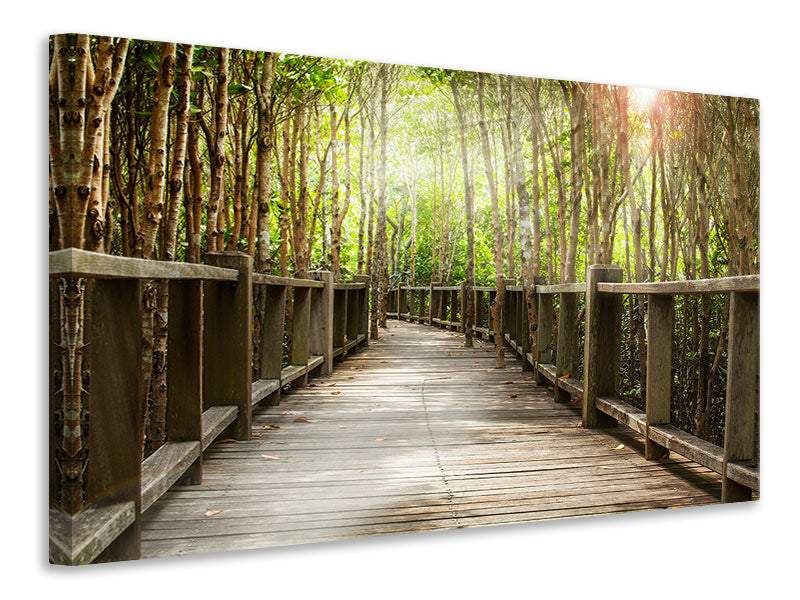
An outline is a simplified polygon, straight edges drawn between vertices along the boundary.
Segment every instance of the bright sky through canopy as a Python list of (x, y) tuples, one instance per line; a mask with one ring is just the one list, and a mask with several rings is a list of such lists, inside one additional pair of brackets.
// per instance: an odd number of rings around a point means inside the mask
[(630, 95), (632, 104), (636, 106), (640, 110), (646, 110), (650, 108), (655, 101), (658, 93), (658, 90), (654, 88), (650, 88), (630, 87)]

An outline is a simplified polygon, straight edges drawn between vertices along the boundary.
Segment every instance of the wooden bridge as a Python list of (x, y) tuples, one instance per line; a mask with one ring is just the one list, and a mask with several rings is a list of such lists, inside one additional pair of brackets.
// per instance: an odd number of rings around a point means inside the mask
[[(757, 496), (759, 477), (753, 458), (758, 369), (758, 277), (652, 284), (622, 284), (619, 269), (590, 266), (585, 283), (535, 287), (505, 286), (502, 325), (508, 367), (495, 369), (493, 322), (482, 309), (498, 290), (457, 286), (401, 287), (389, 295), (390, 324), (378, 340), (367, 340), (368, 284), (364, 279), (338, 284), (324, 271), (302, 281), (252, 274), (248, 255), (210, 252), (206, 265), (168, 264), (67, 250), (51, 254), (51, 562), (70, 564), (253, 548), (360, 537), (746, 500)], [(672, 299), (682, 293), (728, 293), (731, 300), (725, 446), (719, 448), (669, 425)], [(139, 389), (142, 281), (169, 279), (169, 369), (166, 443), (147, 457), (142, 455), (143, 406)], [(645, 411), (619, 400), (619, 318), (622, 293), (648, 294), (648, 395)], [(64, 407), (79, 401), (90, 416), (83, 438), (81, 484), (86, 493), (79, 511), (65, 510), (65, 493), (77, 478), (65, 450)], [(55, 282), (80, 281), (90, 310), (77, 340)], [(585, 295), (583, 378), (564, 371), (575, 358), (570, 336), (576, 329), (566, 310), (579, 293)], [(83, 347), (92, 372), (70, 393), (66, 349)], [(537, 337), (531, 339), (526, 304), (532, 296), (538, 303)], [(478, 309), (475, 323), (467, 324), (462, 306), (470, 293)], [(282, 332), (289, 326), (295, 343), (286, 352)], [(463, 333), (468, 326), (476, 338), (473, 348), (465, 347)], [(287, 299), (291, 301), (291, 320), (285, 320)]]

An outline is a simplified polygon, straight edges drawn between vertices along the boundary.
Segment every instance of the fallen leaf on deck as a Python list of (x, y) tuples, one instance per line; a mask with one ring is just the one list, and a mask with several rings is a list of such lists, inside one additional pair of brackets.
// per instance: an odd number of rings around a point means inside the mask
[(517, 396), (517, 394), (512, 394), (507, 397), (509, 398), (516, 398)]
[(276, 457), (268, 455), (261, 454), (261, 457), (266, 460), (281, 460), (277, 457)]
[(269, 430), (279, 430), (280, 428), (279, 426), (273, 425), (265, 425), (260, 429)]
[(335, 381), (334, 383), (327, 384), (326, 386), (328, 387), (332, 387), (336, 385)]
[(570, 377), (571, 373), (568, 373), (568, 374), (560, 376), (560, 378), (565, 379)]
[(335, 391), (331, 392), (331, 395), (338, 395), (342, 393), (341, 391)]
[(575, 426), (578, 428), (582, 428), (583, 426), (583, 422), (581, 421)]
[(238, 441), (237, 440), (229, 438), (225, 439), (219, 440), (215, 443), (219, 444), (226, 443), (235, 443)]
[(203, 514), (205, 515), (203, 516), (209, 517), (220, 513), (222, 511), (220, 510), (215, 510), (211, 509), (213, 510), (209, 510)]
[(354, 426), (352, 425), (341, 425), (340, 423), (339, 428), (351, 428)]
[(582, 398), (572, 398), (571, 401), (574, 402), (581, 402), (582, 400)]
[(525, 378), (524, 378), (520, 381), (528, 381), (533, 379), (533, 377), (527, 377)]
[(613, 469), (613, 467), (603, 465), (605, 466), (599, 466), (598, 469), (605, 469), (609, 470)]
[(619, 444), (616, 446), (607, 446), (612, 450), (618, 450), (624, 448), (624, 444)]
[(515, 382), (511, 381), (506, 381), (502, 383), (505, 385), (506, 384), (512, 384)]
[(385, 438), (377, 438), (373, 441), (384, 441), (387, 439)]
[(306, 417), (302, 416), (301, 416), (294, 419), (294, 422), (304, 422), (313, 423), (318, 422), (315, 420), (311, 420)]

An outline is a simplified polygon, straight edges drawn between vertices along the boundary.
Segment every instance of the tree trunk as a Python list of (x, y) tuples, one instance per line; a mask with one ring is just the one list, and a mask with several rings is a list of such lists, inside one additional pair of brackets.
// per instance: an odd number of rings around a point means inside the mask
[(249, 217), (256, 220), (257, 240), (257, 253), (256, 268), (257, 272), (267, 272), (271, 254), (271, 245), (269, 223), (272, 191), (269, 178), (270, 174), (270, 159), (274, 135), (274, 123), (272, 90), (277, 62), (277, 53), (267, 52), (257, 56), (254, 86), (256, 94), (257, 120), (256, 151), (256, 184), (257, 192), (255, 204), (257, 215)]
[(224, 246), (224, 232), (219, 229), (219, 218), (225, 198), (224, 179), (224, 170), (226, 159), (224, 143), (226, 134), (228, 114), (228, 81), (229, 49), (221, 47), (218, 52), (219, 63), (216, 81), (214, 113), (214, 126), (212, 139), (208, 140), (211, 170), (210, 175), (210, 191), (207, 209), (206, 236), (206, 251), (222, 250)]
[(387, 222), (387, 181), (386, 177), (387, 157), (387, 142), (388, 120), (387, 109), (389, 89), (388, 72), (387, 65), (381, 64), (378, 71), (378, 79), (380, 83), (379, 124), (380, 150), (379, 181), (376, 216), (377, 220), (376, 226), (374, 252), (371, 276), (372, 304), (371, 309), (371, 339), (379, 339), (378, 325), (386, 326), (386, 306), (388, 290), (388, 264), (387, 245), (388, 241)]
[[(521, 255), (521, 268), (522, 282), (526, 300), (528, 347), (534, 348), (536, 339), (538, 316), (538, 303), (535, 291), (536, 279), (538, 268), (538, 250), (534, 253), (533, 240), (533, 227), (531, 221), (530, 198), (527, 188), (521, 136), (519, 130), (520, 117), (517, 101), (512, 106), (512, 130), (511, 143), (514, 162), (514, 182), (519, 205), (519, 220)], [(516, 92), (514, 96), (521, 97), (521, 82), (517, 79), (512, 79), (512, 90)], [(538, 234), (538, 178), (535, 178), (534, 184), (537, 219), (536, 229)], [(538, 165), (537, 146), (534, 142), (532, 161), (533, 165)], [(523, 356), (521, 360), (526, 361), (527, 357)], [(534, 350), (532, 356), (538, 355)]]
[[(194, 48), (191, 44), (182, 45), (182, 52), (177, 55), (178, 87), (178, 104), (176, 110), (176, 117), (175, 136), (170, 179), (168, 183), (169, 199), (165, 242), (162, 255), (164, 260), (175, 260), (179, 211), (181, 204), (181, 194), (185, 177), (185, 168), (187, 149), (189, 114), (191, 87), (191, 68)], [(189, 221), (189, 213), (185, 211), (185, 220)]]
[(102, 174), (105, 122), (110, 116), (110, 105), (118, 87), (129, 43), (127, 39), (119, 39), (116, 43), (108, 36), (99, 39), (95, 66), (92, 62), (89, 35), (63, 34), (54, 36), (54, 52), (50, 69), (49, 145), (51, 179), (50, 184), (54, 199), (52, 220), (57, 222), (55, 230), (59, 237), (50, 245), (56, 248), (84, 248), (95, 251), (102, 251), (105, 232), (105, 209), (99, 187), (92, 193), (93, 184)]
[(459, 100), (458, 88), (455, 78), (451, 78), (449, 83), (451, 88), (459, 125), (464, 187), (464, 195), (467, 243), (466, 287), (468, 291), (466, 295), (464, 323), (465, 331), (465, 347), (473, 347), (473, 334), (472, 327), (474, 319), (474, 297), (471, 291), (475, 284), (474, 243), (474, 210), (473, 185), (470, 174), (469, 163), (469, 154), (467, 144), (467, 130), (465, 112)]
[[(493, 233), (493, 258), (495, 281), (499, 282), (503, 277), (503, 231), (500, 219), (499, 202), (497, 188), (494, 176), (494, 167), (492, 161), (484, 103), (485, 87), (485, 74), (478, 74), (478, 98), (480, 139), (486, 177), (491, 202)], [(490, 307), (494, 332), (495, 350), (495, 368), (505, 368), (505, 359), (502, 318), (502, 303), (504, 299), (504, 286), (498, 284), (495, 298)]]
[(584, 101), (585, 95), (579, 83), (570, 81), (569, 90), (562, 82), (565, 100), (568, 104), (570, 115), (570, 144), (571, 164), (569, 236), (565, 266), (564, 282), (577, 282), (576, 260), (582, 196), (583, 180), (582, 164), (585, 151), (584, 118)]

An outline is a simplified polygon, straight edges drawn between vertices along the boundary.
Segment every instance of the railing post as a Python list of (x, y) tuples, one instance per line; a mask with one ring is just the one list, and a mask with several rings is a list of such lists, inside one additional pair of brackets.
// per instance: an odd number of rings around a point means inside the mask
[[(574, 344), (573, 336), (577, 336), (577, 298), (575, 293), (569, 292), (559, 293), (559, 311), (556, 353), (556, 374), (557, 380), (570, 375), (575, 367)], [(554, 402), (569, 402), (571, 398), (570, 393), (560, 387), (556, 381), (554, 392)]]
[(670, 404), (672, 389), (672, 348), (674, 324), (674, 299), (672, 295), (664, 295), (648, 294), (647, 346), (645, 458), (649, 460), (665, 458), (669, 455), (668, 449), (656, 443), (649, 438), (649, 426), (668, 424), (670, 420)]
[[(170, 351), (167, 363), (167, 397), (166, 429), (169, 442), (203, 441), (202, 421), (202, 282), (198, 280), (170, 280), (169, 285), (169, 311), (167, 347)], [(197, 484), (202, 483), (202, 454), (187, 471), (183, 480), (188, 483)]]
[[(311, 287), (294, 287), (292, 340), (289, 361), (290, 365), (308, 365), (310, 346), (310, 331)], [(306, 386), (308, 379), (308, 374), (306, 373), (301, 377), (294, 380), (293, 385), (299, 387)]]
[[(523, 313), (523, 320), (524, 326), (522, 334), (522, 371), (536, 371), (536, 366), (535, 345), (537, 341), (532, 339), (530, 334), (531, 324), (529, 319), (530, 315), (528, 308), (529, 286), (524, 286), (521, 295), (521, 301)], [(529, 283), (533, 291), (531, 295), (536, 303), (537, 315), (536, 331), (538, 331), (538, 303), (536, 291), (536, 285), (541, 284), (542, 280), (540, 276), (535, 276), (533, 282)], [(531, 354), (531, 361), (528, 360), (528, 354)]]
[[(343, 341), (348, 340), (357, 340), (359, 325), (360, 306), (358, 301), (360, 289), (348, 289), (343, 291), (345, 295), (346, 315), (345, 325), (343, 333)], [(334, 313), (334, 318), (337, 316)]]
[[(449, 313), (446, 320), (450, 323), (454, 323), (458, 322), (456, 318), (458, 315), (459, 304), (458, 301), (458, 290), (451, 290), (448, 292), (449, 296)], [(460, 328), (460, 326), (448, 325), (448, 330), (456, 330), (456, 327)]]
[[(260, 379), (280, 380), (282, 368), (283, 348), (286, 308), (287, 286), (280, 286), (266, 285), (264, 297), (264, 317), (262, 325), (262, 342), (261, 346), (262, 356), (260, 372)], [(267, 406), (272, 406), (280, 404), (280, 385), (277, 390), (265, 398), (262, 403)]]
[(433, 320), (436, 316), (436, 313), (434, 307), (436, 303), (435, 298), (436, 293), (434, 287), (438, 285), (438, 282), (431, 281), (429, 287), (428, 312), (428, 324), (432, 326), (435, 324)]
[[(498, 297), (505, 298), (505, 281), (501, 274), (501, 276), (496, 278), (494, 291), (490, 291), (488, 296), (489, 312), (487, 321), (489, 334), (487, 338), (497, 344), (495, 332), (496, 325), (495, 320), (495, 312), (492, 310), (492, 306), (497, 302)], [(498, 305), (497, 313), (499, 317), (501, 328), (502, 330), (502, 315), (503, 307)], [(502, 337), (499, 342), (502, 347), (503, 343)]]
[(209, 265), (238, 270), (239, 276), (237, 283), (217, 282), (206, 282), (204, 298), (204, 326), (203, 393), (204, 409), (219, 405), (236, 405), (239, 410), (237, 419), (232, 423), (229, 437), (239, 440), (249, 440), (252, 410), (251, 360), (252, 312), (252, 258), (244, 252), (205, 252), (205, 262)]
[(401, 304), (400, 289), (401, 284), (398, 281), (398, 287), (394, 291), (394, 303), (395, 307), (396, 315), (398, 319), (401, 311), (400, 302)]
[(538, 294), (538, 319), (537, 330), (536, 353), (535, 381), (537, 385), (546, 385), (549, 380), (539, 371), (538, 364), (553, 364), (553, 321), (554, 317), (553, 294)]
[(357, 331), (358, 335), (364, 335), (364, 339), (358, 345), (358, 347), (367, 347), (369, 342), (369, 323), (370, 301), (369, 295), (370, 285), (370, 275), (358, 274), (352, 277), (353, 282), (364, 283), (364, 288), (359, 291), (357, 303), (358, 303), (358, 322)]
[(505, 290), (501, 316), (502, 331), (503, 337), (501, 343), (506, 344), (505, 335), (508, 334), (510, 339), (511, 337), (514, 325), (515, 311), (515, 299), (513, 291), (509, 290), (508, 288), (516, 285), (516, 279), (504, 279)]
[[(597, 396), (608, 396), (619, 397), (620, 368), (622, 296), (618, 294), (602, 294), (597, 292), (597, 283), (602, 282), (618, 283), (622, 281), (622, 268), (611, 265), (592, 265), (587, 267), (586, 284), (586, 320), (584, 346), (584, 376), (583, 427), (592, 428), (612, 424), (614, 420), (597, 410), (595, 403)], [(559, 338), (559, 354), (561, 351), (561, 338)]]
[(141, 555), (141, 472), (143, 429), (143, 410), (140, 391), (141, 332), (143, 287), (140, 281), (131, 279), (111, 280), (96, 279), (90, 282), (91, 298), (90, 332), (87, 340), (91, 356), (91, 373), (89, 388), (91, 429), (88, 434), (88, 456), (85, 476), (86, 503), (134, 501), (136, 520), (97, 557), (96, 562), (138, 559)]
[(323, 282), (324, 288), (310, 288), (309, 354), (323, 355), (323, 362), (319, 367), (320, 374), (327, 375), (332, 372), (333, 341), (335, 328), (334, 324), (337, 319), (341, 327), (341, 337), (344, 338), (344, 320), (346, 316), (346, 308), (343, 309), (339, 315), (334, 315), (334, 301), (333, 274), (329, 271), (317, 271), (310, 274), (311, 279)]
[(333, 334), (332, 344), (334, 349), (339, 348), (344, 346), (348, 324), (349, 312), (354, 301), (352, 303), (348, 290), (337, 289), (333, 291), (334, 300), (332, 317), (333, 323)]
[(467, 322), (466, 317), (467, 297), (468, 289), (466, 283), (466, 281), (462, 281), (460, 285), (460, 330), (463, 334), (467, 332)]
[(402, 320), (402, 315), (408, 313), (408, 289), (400, 284), (398, 290), (398, 320)]
[[(519, 351), (520, 350), (524, 342), (524, 338), (528, 331), (527, 314), (525, 302), (524, 286), (522, 289), (516, 292), (516, 303), (515, 307), (516, 313), (514, 337)], [(521, 288), (524, 284), (519, 284)]]
[(727, 465), (732, 462), (754, 459), (755, 423), (755, 413), (757, 409), (759, 365), (759, 294), (751, 292), (732, 292), (730, 296), (728, 353), (728, 373), (726, 393), (722, 502), (752, 501), (752, 490), (727, 478)]
[(475, 336), (479, 339), (483, 339), (483, 333), (476, 329), (482, 327), (483, 323), (483, 305), (484, 291), (473, 290), (474, 320), (473, 325), (476, 327)]

